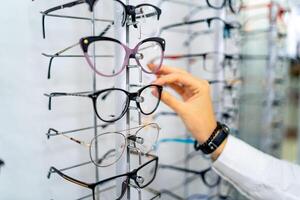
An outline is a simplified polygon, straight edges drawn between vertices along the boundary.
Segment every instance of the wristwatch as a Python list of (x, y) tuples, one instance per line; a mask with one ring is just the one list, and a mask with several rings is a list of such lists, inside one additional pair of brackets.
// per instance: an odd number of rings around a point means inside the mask
[(197, 140), (195, 141), (194, 145), (194, 149), (197, 151), (201, 150), (204, 154), (210, 154), (214, 152), (223, 142), (228, 136), (230, 132), (230, 129), (224, 124), (219, 123), (221, 122), (217, 122), (217, 126), (207, 141), (202, 144), (199, 144)]

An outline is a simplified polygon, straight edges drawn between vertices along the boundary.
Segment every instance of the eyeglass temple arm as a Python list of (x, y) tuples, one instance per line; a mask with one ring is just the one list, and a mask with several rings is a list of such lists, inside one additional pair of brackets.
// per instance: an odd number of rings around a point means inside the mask
[(172, 28), (185, 25), (190, 25), (194, 24), (199, 23), (207, 22), (209, 27), (210, 27), (211, 23), (211, 21), (216, 20), (222, 21), (225, 25), (227, 23), (222, 19), (219, 17), (212, 17), (210, 18), (195, 20), (185, 21), (181, 23), (177, 23), (169, 25), (162, 27), (162, 30), (166, 30)]
[[(189, 39), (184, 42), (184, 45), (187, 46), (197, 37), (200, 35), (212, 34), (214, 32), (210, 30), (205, 30), (203, 31), (198, 31), (194, 32), (190, 35)], [(225, 26), (224, 28), (226, 29), (239, 28), (237, 29), (241, 28), (242, 25), (240, 23), (236, 22), (235, 22), (237, 26), (236, 27), (232, 24), (226, 23), (225, 21)]]
[(162, 12), (161, 9), (156, 6), (152, 5), (148, 4), (150, 5), (147, 4), (147, 5), (152, 7), (154, 8), (156, 12), (149, 13), (147, 14), (143, 14), (143, 11), (137, 12), (134, 14), (141, 14), (141, 16), (136, 16), (136, 19), (145, 18), (143, 17), (148, 18), (153, 16), (157, 16), (157, 20), (159, 20)]
[(234, 23), (227, 23), (226, 21), (219, 17), (211, 17), (211, 18), (196, 20), (186, 21), (181, 23), (177, 23), (165, 26), (161, 28), (160, 33), (160, 35), (163, 31), (180, 26), (187, 25), (191, 25), (193, 24), (207, 22), (209, 28), (211, 25), (211, 21), (216, 20), (218, 20), (224, 23), (226, 29), (238, 28), (238, 29), (242, 26), (237, 22), (236, 21), (236, 26), (234, 26)]
[(215, 52), (211, 52), (196, 54), (186, 54), (170, 55), (166, 55), (165, 54), (164, 59), (177, 59), (188, 58), (199, 57), (203, 57), (203, 59), (206, 59), (206, 56), (210, 54), (215, 54), (224, 55), (225, 59), (230, 60), (236, 59), (235, 60), (241, 59), (241, 58), (240, 54), (235, 54), (229, 55), (231, 54), (225, 54), (221, 52), (217, 52), (217, 51)]
[(199, 54), (185, 54), (171, 55), (167, 55), (163, 57), (166, 59), (177, 59), (188, 58), (199, 57), (203, 57), (207, 55), (207, 53), (203, 53)]
[[(77, 42), (77, 43), (71, 45), (65, 48), (64, 49), (59, 51), (53, 55), (49, 55), (44, 53), (41, 54), (46, 57), (50, 57), (49, 63), (48, 66), (48, 71), (47, 78), (50, 79), (51, 77), (51, 69), (53, 60), (55, 57), (59, 57), (61, 54), (77, 46), (81, 43)], [(112, 26), (114, 23), (113, 21), (111, 25), (110, 23), (99, 35), (99, 37), (100, 37), (106, 34)]]
[(185, 15), (183, 19), (188, 20), (190, 19), (196, 14), (200, 11), (203, 10), (211, 8), (208, 6), (202, 6), (196, 5), (198, 6), (194, 6), (194, 7), (186, 16)]
[(100, 37), (101, 37), (107, 33), (114, 24), (114, 22), (112, 22), (112, 23), (106, 26), (102, 32), (99, 32), (101, 33), (97, 36)]
[(189, 25), (197, 23), (202, 23), (207, 21), (207, 19), (201, 19), (199, 20), (187, 21), (180, 23), (176, 23), (172, 24), (162, 27), (160, 32), (162, 32), (166, 30), (180, 26), (187, 25)]
[(86, 162), (85, 162), (71, 166), (61, 169), (60, 170), (61, 172), (69, 170), (83, 166), (87, 165), (92, 163), (92, 161), (88, 161)]
[(53, 55), (49, 55), (49, 54), (42, 53), (42, 55), (46, 57), (50, 57), (49, 63), (48, 66), (48, 71), (47, 78), (50, 79), (51, 77), (51, 69), (52, 63), (54, 58), (57, 57), (63, 53), (79, 45), (79, 42), (78, 42), (74, 44), (69, 46), (62, 50), (58, 52)]
[[(96, 127), (93, 126), (89, 126), (91, 127), (88, 127), (72, 130), (61, 132), (60, 132), (53, 128), (49, 128), (47, 133), (46, 134), (46, 135), (48, 139), (52, 136), (64, 135), (66, 134), (73, 133), (77, 132), (82, 131), (93, 129)], [(107, 123), (105, 124), (101, 124), (96, 126), (97, 128), (101, 128), (104, 129), (110, 125), (112, 125), (112, 123)]]
[(52, 173), (56, 173), (60, 176), (66, 180), (67, 180), (73, 183), (81, 186), (87, 188), (91, 188), (91, 185), (87, 183), (80, 181), (69, 176), (63, 173), (54, 167), (51, 167), (48, 173), (47, 178), (50, 179)]
[(44, 16), (42, 16), (42, 25), (43, 37), (45, 40), (45, 17), (48, 13), (56, 11), (62, 9), (75, 6), (76, 5), (77, 5), (81, 4), (85, 2), (84, 0), (79, 0), (71, 2), (70, 2), (62, 5), (56, 6), (40, 13)]
[(48, 97), (49, 97), (48, 109), (51, 110), (52, 108), (52, 99), (53, 97), (68, 96), (72, 96), (85, 97), (89, 97), (89, 95), (93, 92), (88, 91), (90, 92), (86, 92), (70, 93), (62, 93), (58, 92), (47, 94), (43, 94)]
[(82, 145), (86, 147), (90, 147), (90, 144), (85, 142), (81, 140), (76, 139), (76, 138), (61, 134), (60, 135), (78, 144)]
[(161, 197), (161, 192), (149, 187), (146, 187), (145, 190), (155, 195), (157, 195), (151, 199), (158, 197)]

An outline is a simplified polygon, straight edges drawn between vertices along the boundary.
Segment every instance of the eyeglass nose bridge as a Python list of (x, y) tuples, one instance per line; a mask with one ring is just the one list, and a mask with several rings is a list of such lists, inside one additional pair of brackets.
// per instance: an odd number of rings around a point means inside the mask
[(136, 101), (138, 103), (143, 103), (145, 101), (144, 97), (140, 96), (139, 93), (135, 92), (137, 93), (130, 93), (129, 95), (129, 99), (133, 101)]
[(137, 28), (136, 17), (136, 7), (131, 5), (127, 5), (126, 8), (127, 12), (130, 17), (131, 22), (129, 21), (126, 22), (130, 24), (131, 24), (135, 27), (133, 28)]
[(138, 51), (136, 50), (132, 50), (130, 55), (129, 58), (130, 59), (134, 59), (138, 61), (139, 60), (145, 59), (144, 58), (144, 54), (136, 52)]
[(144, 144), (144, 138), (133, 135), (132, 135), (128, 137), (128, 139), (136, 143), (140, 144)]

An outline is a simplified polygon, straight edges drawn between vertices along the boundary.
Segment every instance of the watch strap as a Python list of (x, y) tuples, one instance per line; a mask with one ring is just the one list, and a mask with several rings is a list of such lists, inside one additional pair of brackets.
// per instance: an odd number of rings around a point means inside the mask
[(194, 146), (195, 150), (197, 151), (201, 150), (204, 154), (210, 154), (214, 152), (223, 142), (228, 136), (229, 134), (229, 129), (226, 125), (222, 124), (219, 122), (217, 122), (217, 126), (207, 141), (202, 144), (199, 144), (198, 141), (195, 141)]

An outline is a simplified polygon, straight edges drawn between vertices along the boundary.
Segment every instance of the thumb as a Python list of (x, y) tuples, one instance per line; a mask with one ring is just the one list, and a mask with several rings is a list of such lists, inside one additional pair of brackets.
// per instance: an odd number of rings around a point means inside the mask
[(162, 101), (177, 113), (181, 113), (182, 109), (184, 108), (183, 104), (184, 103), (180, 101), (170, 94), (169, 92), (163, 91), (161, 95), (161, 101)]

